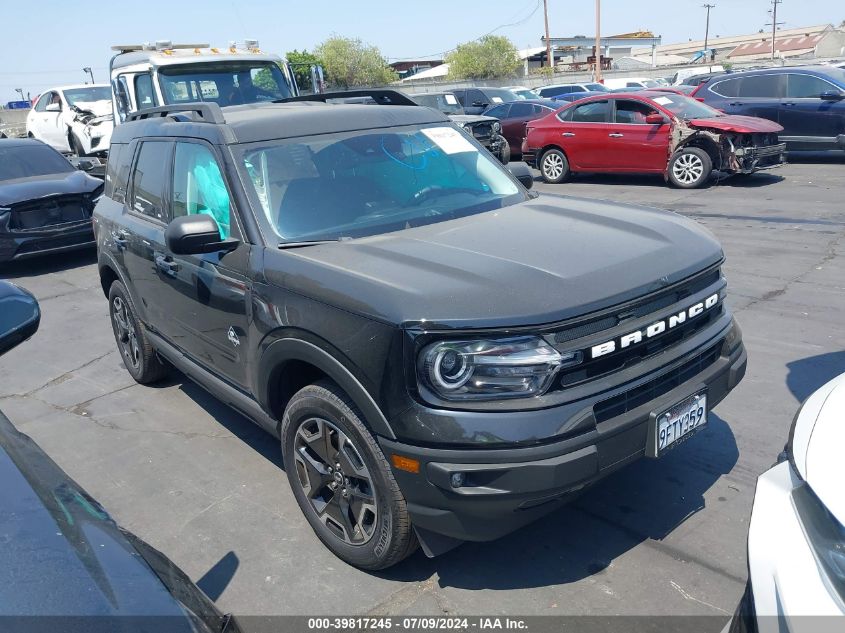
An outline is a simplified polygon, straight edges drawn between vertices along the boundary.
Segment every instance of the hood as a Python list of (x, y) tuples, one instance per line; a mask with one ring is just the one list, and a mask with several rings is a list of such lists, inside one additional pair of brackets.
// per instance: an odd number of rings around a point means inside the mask
[(74, 104), (77, 109), (90, 112), (95, 116), (113, 115), (112, 104), (110, 100), (100, 100), (95, 102), (79, 101)]
[(845, 443), (845, 373), (821, 387), (805, 401), (796, 419), (791, 438), (791, 450), (797, 473), (805, 480), (819, 499), (841, 524), (845, 524), (845, 497), (842, 493), (842, 481), (845, 474), (842, 464), (842, 448)]
[(7, 206), (51, 196), (77, 194), (88, 194), (103, 186), (103, 181), (93, 177), (82, 171), (75, 170), (65, 173), (48, 175), (17, 179), (0, 181), (0, 206)]
[(688, 277), (722, 260), (721, 246), (705, 228), (674, 213), (595, 200), (544, 194), (539, 198), (502, 209), (378, 236), (278, 251), (266, 249), (265, 273), (270, 282), (338, 307), (397, 325), (411, 326), (424, 323), (426, 327), (502, 327), (553, 323), (624, 302)]
[(783, 131), (784, 127), (770, 120), (758, 117), (735, 115), (725, 115), (720, 117), (697, 119), (692, 119), (686, 122), (690, 127), (716, 129), (724, 131), (740, 133), (777, 133)]
[(495, 122), (499, 120), (497, 118), (481, 115), (449, 115), (449, 119), (454, 122), (462, 124), (466, 123), (487, 122)]

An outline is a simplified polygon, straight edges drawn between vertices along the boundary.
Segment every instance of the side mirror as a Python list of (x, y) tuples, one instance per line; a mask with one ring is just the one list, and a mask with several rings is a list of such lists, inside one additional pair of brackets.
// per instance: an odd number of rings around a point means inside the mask
[(645, 123), (649, 125), (661, 125), (665, 123), (665, 119), (663, 115), (658, 113), (652, 113), (645, 116)]
[(845, 94), (836, 91), (830, 90), (822, 93), (819, 98), (825, 101), (839, 101), (845, 99)]
[(37, 331), (40, 321), (40, 309), (37, 300), (27, 291), (5, 281), (0, 281), (0, 356), (32, 336)]
[(509, 171), (525, 188), (530, 190), (533, 186), (534, 182), (534, 177), (527, 165), (522, 162), (513, 162), (515, 163), (510, 163), (506, 166)]
[(165, 243), (169, 251), (178, 255), (198, 254), (232, 250), (238, 246), (238, 240), (221, 240), (218, 224), (214, 218), (206, 214), (195, 214), (177, 217), (169, 223), (165, 231)]
[(61, 110), (61, 105), (57, 103), (51, 103), (46, 106), (45, 110), (49, 112), (60, 112)]

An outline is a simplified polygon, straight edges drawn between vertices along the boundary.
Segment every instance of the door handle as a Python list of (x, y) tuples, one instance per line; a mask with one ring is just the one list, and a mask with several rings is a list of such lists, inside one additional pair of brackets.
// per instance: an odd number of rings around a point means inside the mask
[(783, 105), (786, 106), (794, 106), (797, 104), (794, 102), (784, 102)]
[(575, 133), (569, 132), (564, 132), (560, 135), (563, 137), (575, 137)]
[(157, 269), (165, 275), (172, 278), (175, 278), (180, 267), (170, 256), (160, 254), (155, 256), (155, 264)]
[(129, 235), (125, 230), (121, 230), (116, 232), (112, 232), (112, 238), (115, 245), (118, 250), (124, 250), (127, 248)]
[(741, 106), (745, 104), (742, 102), (730, 102), (729, 105), (732, 106)]
[(612, 138), (620, 138), (624, 137), (624, 134), (620, 133), (609, 133), (608, 136)]

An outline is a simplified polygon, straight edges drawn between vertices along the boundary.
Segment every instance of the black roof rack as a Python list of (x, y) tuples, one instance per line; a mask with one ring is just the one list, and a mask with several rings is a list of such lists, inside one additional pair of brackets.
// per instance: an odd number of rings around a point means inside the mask
[(194, 103), (174, 104), (144, 109), (128, 114), (126, 120), (131, 121), (143, 120), (150, 118), (166, 117), (172, 115), (182, 113), (188, 113), (199, 116), (192, 117), (192, 121), (198, 121), (216, 124), (225, 124), (226, 122), (222, 111), (219, 105), (213, 102), (192, 102)]
[(330, 100), (339, 100), (366, 97), (372, 98), (375, 103), (381, 105), (392, 105), (415, 106), (419, 105), (402, 92), (392, 89), (359, 89), (355, 90), (340, 91), (286, 98), (278, 101), (283, 103), (305, 101), (316, 101), (326, 103)]

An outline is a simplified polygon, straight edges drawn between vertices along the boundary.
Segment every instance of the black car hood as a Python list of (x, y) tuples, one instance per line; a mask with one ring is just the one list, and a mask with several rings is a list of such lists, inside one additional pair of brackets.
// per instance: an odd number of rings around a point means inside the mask
[(267, 252), (266, 271), (267, 279), (315, 299), (396, 325), (432, 328), (480, 328), (548, 324), (619, 304), (683, 279), (723, 260), (722, 249), (712, 234), (700, 225), (671, 212), (602, 201), (545, 194), (540, 198), (495, 211), (374, 237), (312, 246), (303, 249)]
[[(46, 630), (52, 620), (56, 630), (77, 631), (160, 630), (194, 632), (222, 631), (223, 617), (186, 575), (161, 554), (118, 526), (98, 503), (70, 478), (27, 436), (18, 432), (8, 419), (0, 412), (0, 592), (0, 620), (8, 616), (20, 618), (22, 622), (43, 623)], [(71, 616), (69, 623), (61, 624), (54, 618)], [(157, 626), (150, 629), (148, 618), (153, 618)]]
[(103, 181), (93, 177), (82, 171), (72, 171), (72, 172), (0, 181), (0, 207), (56, 195), (81, 194), (93, 193), (98, 187), (103, 186)]

